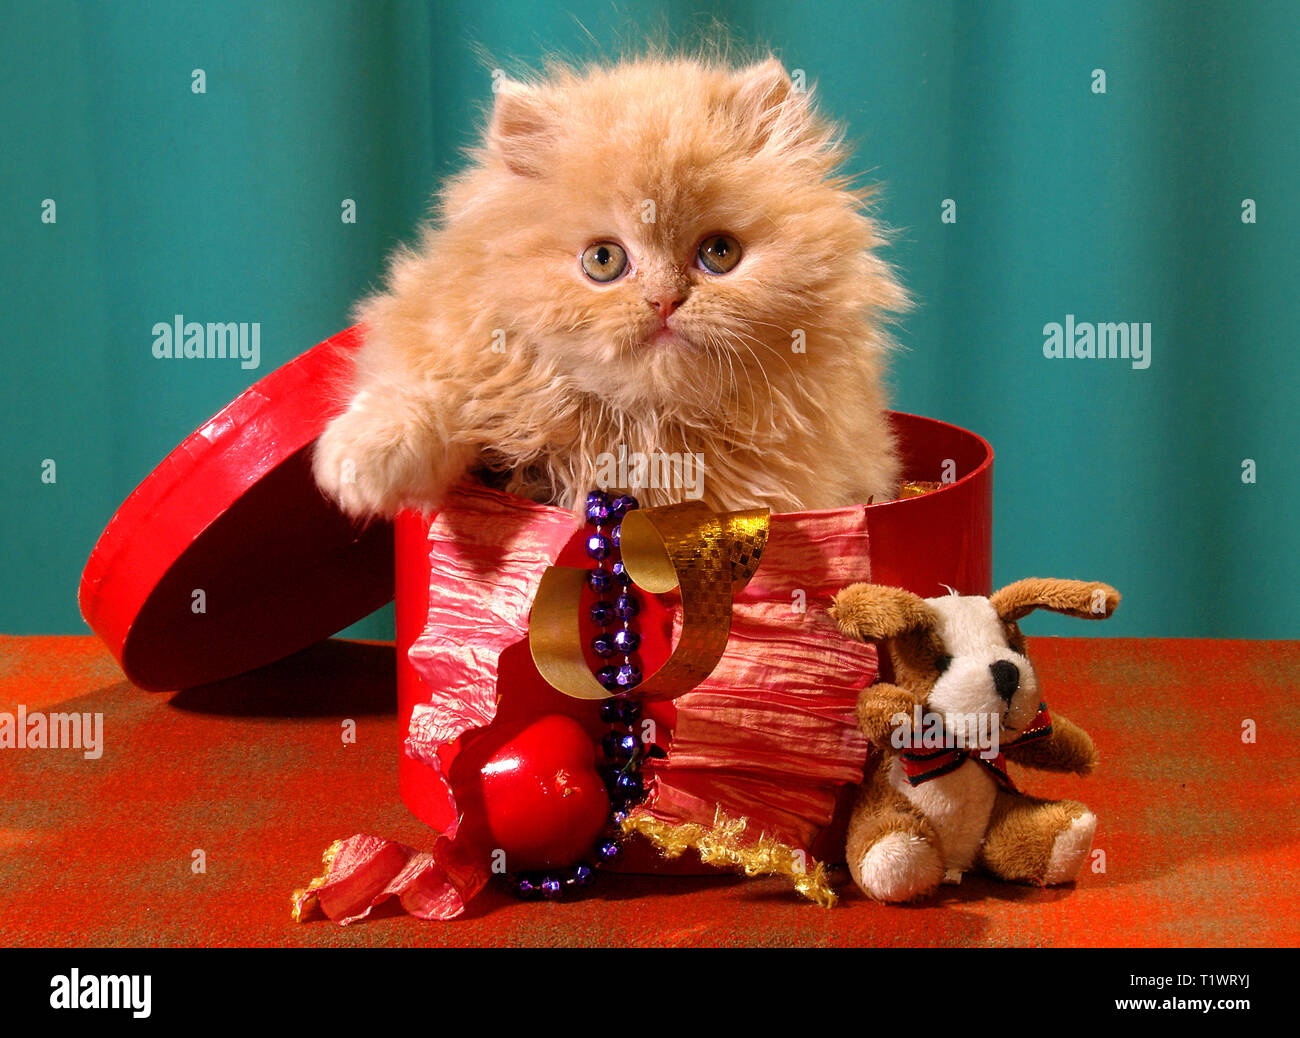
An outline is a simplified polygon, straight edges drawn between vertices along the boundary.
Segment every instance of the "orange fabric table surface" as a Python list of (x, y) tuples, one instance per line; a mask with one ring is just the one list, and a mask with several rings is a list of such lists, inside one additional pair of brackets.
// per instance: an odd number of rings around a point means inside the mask
[[(320, 871), (320, 854), (333, 840), (362, 831), (421, 846), (431, 835), (398, 801), (394, 651), (391, 646), (332, 640), (254, 674), (174, 694), (144, 693), (130, 685), (100, 643), (92, 637), (0, 637), (0, 712), (76, 712), (103, 715), (103, 753), (95, 760), (74, 749), (0, 749), (0, 944), (7, 946), (304, 945), (847, 945), (1294, 946), (1300, 942), (1300, 700), (1300, 642), (1037, 638), (1029, 646), (1049, 704), (1090, 730), (1103, 758), (1097, 774), (1087, 778), (1017, 772), (1028, 792), (1080, 798), (1099, 816), (1095, 866), (1074, 886), (1044, 891), (970, 876), (919, 908), (870, 904), (838, 869), (839, 907), (828, 910), (803, 901), (781, 880), (603, 875), (589, 898), (569, 903), (522, 903), (491, 887), (454, 923), (419, 922), (390, 907), (351, 927), (290, 919), (290, 893)], [(341, 738), (347, 720), (355, 722), (356, 742)]]

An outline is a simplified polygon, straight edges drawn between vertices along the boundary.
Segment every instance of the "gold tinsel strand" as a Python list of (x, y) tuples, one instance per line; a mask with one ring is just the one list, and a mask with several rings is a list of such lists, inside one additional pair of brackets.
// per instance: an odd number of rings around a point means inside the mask
[(755, 841), (746, 839), (748, 821), (747, 817), (729, 818), (718, 806), (712, 828), (696, 823), (672, 824), (638, 812), (629, 816), (622, 825), (624, 832), (635, 832), (647, 837), (666, 858), (675, 859), (689, 849), (695, 849), (703, 863), (739, 868), (749, 877), (761, 875), (787, 876), (800, 894), (827, 908), (833, 907), (837, 899), (826, 877), (824, 865), (819, 863), (809, 872), (805, 854), (764, 833)]
[(324, 870), (321, 875), (311, 880), (306, 888), (295, 890), (292, 895), (292, 916), (295, 922), (302, 923), (308, 911), (318, 902), (315, 892), (327, 882), (335, 860), (343, 845), (344, 840), (337, 840), (325, 851), (322, 859)]

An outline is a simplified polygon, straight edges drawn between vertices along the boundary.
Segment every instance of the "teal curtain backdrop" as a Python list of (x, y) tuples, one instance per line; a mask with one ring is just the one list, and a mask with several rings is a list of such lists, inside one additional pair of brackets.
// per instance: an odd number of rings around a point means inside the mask
[[(919, 303), (897, 330), (903, 348), (894, 365), (895, 406), (976, 429), (996, 447), (995, 580), (1035, 575), (1107, 579), (1126, 594), (1116, 619), (1095, 627), (1050, 617), (1032, 621), (1034, 633), (1295, 638), (1300, 631), (1297, 436), (1300, 189), (1300, 7), (1290, 2), (1183, 3), (753, 2), (539, 4), (527, 1), (228, 3), (8, 3), (0, 16), (3, 314), (3, 583), (0, 630), (11, 633), (84, 632), (75, 602), (79, 572), (102, 527), (125, 496), (178, 441), (253, 381), (347, 324), (350, 304), (376, 282), (389, 249), (412, 236), (437, 180), (456, 168), (491, 96), (491, 69), (527, 67), (556, 52), (585, 60), (649, 37), (679, 43), (719, 20), (742, 47), (768, 47), (814, 82), (824, 108), (850, 127), (857, 170), (884, 184), (880, 214), (898, 233), (889, 251)], [(261, 324), (261, 367), (154, 360), (152, 325), (173, 315)], [(1074, 320), (1151, 324), (1150, 364), (1044, 357), (1044, 326)], [(374, 638), (391, 634), (391, 615), (379, 613), (352, 630)], [(356, 200), (356, 224), (340, 220), (342, 199)], [(205, 71), (206, 93), (192, 92), (192, 70)], [(56, 482), (41, 480), (47, 458), (56, 462)]]

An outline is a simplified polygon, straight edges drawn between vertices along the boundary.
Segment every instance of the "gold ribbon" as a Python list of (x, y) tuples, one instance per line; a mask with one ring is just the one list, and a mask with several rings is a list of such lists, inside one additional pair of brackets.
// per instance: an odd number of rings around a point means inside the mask
[(345, 840), (336, 840), (323, 854), (323, 872), (311, 880), (306, 888), (295, 890), (291, 896), (292, 917), (295, 922), (302, 923), (318, 903), (317, 891), (328, 882), (336, 859), (344, 844)]
[(636, 833), (648, 838), (666, 859), (677, 859), (688, 849), (694, 849), (704, 864), (740, 868), (747, 876), (774, 875), (787, 877), (799, 893), (826, 908), (835, 906), (837, 898), (831, 886), (823, 863), (810, 863), (808, 854), (765, 833), (752, 837), (747, 817), (731, 817), (717, 804), (713, 824), (708, 826), (693, 822), (674, 823), (652, 817), (643, 809), (636, 809), (622, 824), (624, 833)]
[[(734, 593), (744, 587), (756, 572), (768, 537), (770, 513), (764, 509), (717, 514), (701, 502), (693, 501), (659, 508), (631, 511), (622, 521), (620, 544), (623, 562), (636, 587), (657, 595), (681, 588), (682, 628), (678, 643), (668, 660), (633, 692), (639, 700), (672, 699), (696, 687), (707, 678), (721, 658), (729, 638)], [(598, 700), (614, 696), (598, 682), (584, 658), (580, 630), (580, 601), (589, 570), (552, 565), (543, 575), (530, 614), (529, 642), (534, 661), (543, 678), (560, 692), (579, 699)]]

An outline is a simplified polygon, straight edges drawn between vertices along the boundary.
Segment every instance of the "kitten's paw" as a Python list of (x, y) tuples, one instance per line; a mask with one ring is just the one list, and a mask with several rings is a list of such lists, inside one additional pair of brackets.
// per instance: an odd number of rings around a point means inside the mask
[(363, 391), (354, 400), (348, 410), (331, 421), (317, 442), (313, 459), (313, 471), (317, 484), (346, 513), (354, 517), (391, 516), (408, 503), (432, 503), (442, 488), (436, 485), (431, 455), (419, 432), (395, 419), (383, 409), (371, 407), (368, 395)]

